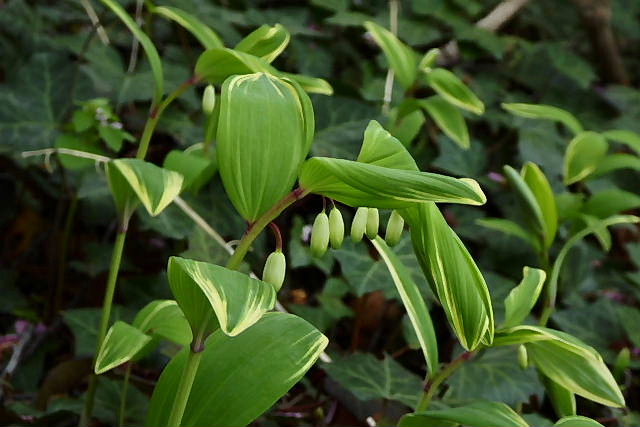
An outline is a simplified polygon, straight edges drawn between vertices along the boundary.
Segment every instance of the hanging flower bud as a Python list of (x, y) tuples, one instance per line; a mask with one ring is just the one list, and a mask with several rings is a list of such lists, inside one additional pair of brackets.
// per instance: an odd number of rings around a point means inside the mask
[(518, 363), (521, 369), (526, 370), (528, 367), (528, 354), (525, 346), (523, 345), (519, 345), (518, 348), (517, 352), (518, 358)]
[(202, 102), (202, 106), (203, 112), (207, 115), (211, 115), (214, 111), (216, 99), (215, 89), (213, 85), (208, 85), (205, 89), (203, 95)]
[(330, 232), (329, 219), (326, 213), (323, 211), (316, 216), (312, 230), (310, 246), (312, 255), (316, 257), (322, 257), (327, 250), (329, 242)]
[(379, 213), (377, 208), (369, 208), (368, 211), (366, 227), (366, 234), (368, 238), (373, 239), (377, 236), (379, 228)]
[(367, 222), (368, 212), (368, 208), (364, 207), (361, 207), (357, 209), (356, 213), (352, 222), (351, 231), (351, 238), (354, 242), (358, 242), (362, 240), (366, 228)]
[(286, 265), (286, 261), (285, 256), (281, 250), (276, 250), (269, 255), (264, 266), (262, 280), (272, 285), (277, 293), (282, 286), (285, 277)]
[(620, 382), (623, 378), (625, 370), (629, 367), (630, 361), (630, 353), (629, 348), (625, 347), (618, 354), (615, 360), (613, 369), (613, 373), (614, 377)]
[(404, 220), (402, 216), (395, 210), (393, 210), (389, 218), (386, 229), (385, 235), (385, 239), (386, 243), (390, 246), (394, 246), (398, 244), (401, 239), (404, 226)]
[(343, 243), (344, 237), (344, 222), (340, 210), (335, 207), (334, 206), (329, 215), (330, 241), (332, 249), (339, 249)]
[(226, 191), (235, 208), (249, 223), (254, 221), (292, 190), (302, 163), (309, 152), (313, 137), (314, 129), (313, 111), (310, 99), (297, 82), (263, 73), (230, 76), (222, 86), (217, 133), (217, 155), (220, 174)]

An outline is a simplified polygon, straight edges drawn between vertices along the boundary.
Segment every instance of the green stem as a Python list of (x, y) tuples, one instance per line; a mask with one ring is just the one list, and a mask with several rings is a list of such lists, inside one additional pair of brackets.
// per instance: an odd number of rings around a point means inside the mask
[(199, 78), (194, 76), (183, 83), (177, 88), (157, 106), (152, 105), (151, 110), (141, 137), (138, 150), (136, 157), (140, 160), (145, 158), (149, 147), (150, 141), (159, 120), (164, 111), (174, 100), (199, 81)]
[(189, 352), (187, 361), (177, 389), (175, 399), (167, 425), (174, 427), (178, 427), (181, 425), (182, 419), (188, 400), (195, 377), (200, 361), (203, 352), (203, 348), (194, 348), (192, 347)]
[(415, 412), (423, 411), (427, 409), (432, 399), (437, 392), (440, 385), (458, 369), (461, 365), (472, 357), (476, 353), (467, 351), (452, 361), (434, 377), (431, 381), (427, 382), (426, 387), (421, 399), (416, 408)]
[(246, 255), (251, 245), (267, 225), (280, 215), (279, 214), (296, 201), (306, 196), (309, 192), (299, 187), (287, 195), (266, 212), (251, 225), (236, 248), (235, 251), (227, 263), (226, 267), (230, 269), (236, 269), (240, 266)]
[(131, 361), (127, 365), (126, 369), (122, 388), (120, 405), (119, 414), (119, 424), (118, 422), (119, 427), (123, 427), (125, 425), (124, 420), (125, 422), (126, 403), (128, 387), (130, 379), (130, 376), (133, 364)]
[(68, 248), (74, 221), (78, 205), (78, 196), (74, 193), (71, 197), (71, 199), (67, 213), (60, 249), (58, 264), (56, 287), (55, 289), (54, 298), (53, 309), (50, 314), (51, 317), (55, 316), (60, 310), (62, 303), (62, 298), (64, 294), (66, 268), (66, 264), (68, 252)]
[[(118, 231), (114, 245), (108, 279), (102, 307), (102, 314), (96, 344), (96, 349), (94, 353), (94, 362), (99, 352), (108, 327), (116, 284), (121, 262), (127, 231), (127, 224), (125, 223)], [(98, 380), (98, 375), (92, 374), (90, 380), (86, 398), (84, 410), (81, 416), (80, 423), (81, 426), (87, 426), (92, 414), (93, 407)]]

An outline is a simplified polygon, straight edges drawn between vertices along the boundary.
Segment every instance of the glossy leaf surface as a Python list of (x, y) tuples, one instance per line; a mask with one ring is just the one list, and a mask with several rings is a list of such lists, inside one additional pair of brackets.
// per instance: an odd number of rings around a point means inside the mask
[(568, 185), (582, 180), (594, 172), (595, 172), (600, 162), (605, 156), (608, 149), (608, 144), (602, 135), (594, 132), (581, 132), (572, 139), (567, 148), (564, 161), (564, 182)]
[(528, 427), (529, 425), (524, 419), (506, 404), (497, 402), (480, 401), (466, 406), (413, 413), (405, 416), (400, 422), (399, 427), (405, 427), (423, 425), (442, 426), (437, 422), (444, 423), (453, 423), (448, 425), (456, 425), (460, 424), (471, 427)]
[(157, 300), (151, 302), (138, 312), (132, 324), (135, 327), (146, 334), (159, 336), (163, 338), (181, 345), (186, 345), (192, 342), (192, 333), (184, 314), (175, 300)]
[(286, 28), (279, 24), (272, 26), (264, 24), (252, 32), (243, 39), (235, 46), (234, 50), (248, 53), (258, 57), (270, 63), (285, 49), (288, 44), (290, 39), (290, 35)]
[(470, 145), (470, 141), (468, 129), (464, 118), (457, 108), (440, 96), (437, 95), (420, 101), (420, 105), (425, 109), (441, 130), (461, 147), (467, 149)]
[(206, 49), (219, 48), (223, 48), (224, 45), (219, 36), (208, 26), (195, 16), (179, 8), (168, 6), (160, 6), (158, 7), (153, 7), (152, 12), (162, 16), (175, 22), (191, 33)]
[(505, 318), (504, 327), (509, 327), (518, 325), (524, 320), (534, 306), (542, 290), (544, 282), (546, 278), (546, 274), (544, 270), (528, 267), (524, 267), (523, 272), (523, 278), (517, 287), (513, 288), (505, 300), (505, 307), (506, 311)]
[(417, 65), (418, 63), (416, 54), (412, 49), (397, 38), (393, 33), (381, 26), (373, 22), (369, 21), (363, 25), (371, 35), (383, 51), (389, 63), (390, 67), (394, 72), (396, 77), (402, 86), (407, 90), (414, 82), (417, 75)]
[(94, 370), (96, 374), (101, 374), (131, 360), (152, 338), (145, 334), (137, 328), (122, 321), (117, 321), (108, 331), (103, 341), (95, 362)]
[(445, 100), (451, 104), (478, 115), (482, 114), (485, 108), (483, 102), (452, 72), (443, 68), (437, 68), (427, 73), (427, 83)]
[(582, 132), (583, 128), (577, 118), (567, 111), (557, 107), (549, 105), (537, 104), (515, 103), (503, 103), (502, 107), (506, 110), (515, 115), (527, 118), (549, 120), (555, 121), (563, 124), (575, 134)]

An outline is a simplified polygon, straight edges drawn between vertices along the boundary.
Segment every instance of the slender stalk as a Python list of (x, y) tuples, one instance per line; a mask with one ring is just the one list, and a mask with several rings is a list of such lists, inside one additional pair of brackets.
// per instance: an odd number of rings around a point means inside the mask
[[(390, 108), (390, 104), (392, 100), (394, 77), (394, 72), (391, 68), (388, 69), (385, 81), (383, 105), (382, 110), (384, 114), (388, 114)], [(397, 36), (398, 32), (398, 20), (399, 4), (399, 0), (389, 0), (390, 25), (391, 33)]]
[[(101, 319), (98, 334), (96, 348), (94, 355), (94, 361), (98, 354), (108, 327), (116, 284), (121, 262), (127, 231), (126, 225), (119, 229), (114, 245), (108, 279), (103, 302)], [(98, 380), (98, 375), (91, 375), (87, 393), (84, 410), (81, 416), (80, 423), (81, 426), (87, 426), (92, 413), (94, 401)]]
[(306, 196), (309, 192), (300, 187), (287, 195), (266, 212), (251, 225), (241, 240), (232, 256), (227, 263), (226, 267), (230, 269), (237, 269), (241, 264), (251, 245), (267, 225), (272, 221), (284, 210), (296, 201)]
[(232, 246), (228, 244), (220, 234), (215, 230), (183, 199), (179, 196), (174, 199), (174, 203), (188, 216), (203, 230), (231, 255), (234, 252)]
[(65, 222), (58, 261), (57, 277), (53, 303), (53, 309), (50, 314), (51, 317), (55, 316), (59, 311), (62, 304), (62, 297), (64, 293), (66, 266), (68, 248), (74, 221), (78, 205), (78, 196), (74, 193), (71, 198)]
[(127, 397), (127, 393), (130, 379), (130, 376), (133, 364), (131, 361), (127, 365), (124, 377), (123, 385), (121, 394), (121, 398), (119, 412), (119, 424), (118, 422), (119, 427), (124, 427), (125, 423), (126, 401)]
[(472, 357), (476, 353), (467, 351), (452, 361), (444, 368), (430, 381), (428, 381), (421, 399), (418, 404), (415, 410), (416, 412), (423, 411), (427, 409), (432, 399), (437, 392), (440, 385), (456, 371), (461, 365)]
[(194, 76), (183, 83), (177, 88), (157, 106), (152, 105), (151, 110), (141, 137), (136, 157), (140, 160), (145, 158), (149, 147), (150, 141), (159, 120), (164, 111), (174, 100), (199, 81), (199, 78)]
[(176, 392), (176, 396), (174, 402), (168, 422), (167, 426), (178, 427), (181, 425), (182, 418), (184, 413), (195, 377), (200, 361), (203, 352), (201, 348), (191, 349), (188, 354), (188, 358)]

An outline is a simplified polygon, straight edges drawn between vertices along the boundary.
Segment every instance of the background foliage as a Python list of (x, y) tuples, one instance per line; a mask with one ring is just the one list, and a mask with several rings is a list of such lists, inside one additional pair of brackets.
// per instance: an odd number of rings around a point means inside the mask
[[(0, 186), (5, 203), (0, 208), (1, 251), (0, 362), (2, 369), (0, 424), (72, 425), (77, 418), (95, 344), (99, 312), (116, 222), (104, 171), (71, 157), (22, 158), (20, 152), (57, 146), (126, 157), (133, 157), (154, 91), (151, 67), (119, 19), (99, 4), (93, 4), (104, 32), (94, 30), (82, 2), (0, 0)], [(527, 219), (501, 170), (533, 161), (544, 170), (558, 199), (560, 217), (566, 219), (587, 196), (604, 191), (627, 191), (591, 205), (603, 215), (640, 208), (637, 171), (627, 169), (567, 187), (563, 183), (563, 157), (571, 132), (555, 123), (517, 117), (500, 108), (503, 101), (550, 104), (570, 111), (590, 130), (625, 129), (640, 132), (640, 3), (632, 0), (580, 1), (532, 0), (495, 34), (474, 25), (500, 2), (475, 0), (403, 0), (400, 6), (398, 37), (421, 53), (456, 40), (460, 55), (444, 56), (444, 64), (470, 86), (487, 107), (482, 117), (463, 112), (469, 126), (470, 148), (464, 151), (430, 121), (413, 135), (408, 122), (391, 131), (410, 148), (421, 169), (474, 178), (483, 186), (489, 202), (483, 207), (452, 206), (444, 209), (447, 220), (466, 243), (488, 282), (498, 322), (506, 294), (520, 281), (522, 265), (539, 265), (535, 252), (515, 237), (478, 225), (477, 220), (489, 217)], [(368, 416), (387, 426), (414, 405), (421, 394), (424, 369), (418, 345), (385, 264), (365, 246), (349, 243), (317, 260), (309, 255), (308, 226), (323, 205), (319, 196), (305, 199), (278, 221), (285, 237), (289, 271), (279, 299), (288, 310), (310, 321), (329, 337), (332, 363), (318, 365), (255, 425), (364, 425)], [(292, 35), (290, 46), (274, 63), (280, 70), (322, 77), (334, 85), (334, 96), (313, 95), (317, 132), (312, 155), (356, 159), (365, 127), (371, 119), (388, 120), (383, 110), (387, 60), (362, 25), (367, 20), (389, 27), (388, 1), (235, 1), (177, 0), (158, 2), (188, 10), (213, 28), (229, 46), (262, 24), (283, 24)], [(595, 347), (611, 365), (624, 347), (631, 351), (631, 367), (620, 374), (629, 410), (613, 410), (578, 398), (579, 411), (609, 426), (640, 425), (640, 385), (636, 375), (640, 366), (640, 247), (637, 228), (623, 226), (612, 233), (612, 251), (604, 251), (594, 238), (580, 242), (569, 254), (559, 279), (561, 304), (550, 323)], [(225, 257), (223, 250), (172, 205), (155, 218), (143, 212), (131, 223), (113, 318), (129, 321), (148, 300), (171, 297), (164, 270), (171, 254), (212, 262)], [(534, 369), (518, 369), (516, 349), (500, 346), (467, 362), (451, 377), (440, 404), (457, 405), (479, 398), (506, 403), (521, 409), (531, 425), (550, 425), (555, 416)], [(160, 165), (169, 151), (202, 142), (204, 118), (200, 110), (201, 88), (190, 89), (165, 112), (150, 148), (148, 159)], [(167, 94), (188, 78), (201, 50), (194, 38), (178, 26), (144, 12), (139, 19), (163, 56)], [(245, 230), (216, 177), (187, 201), (227, 240), (237, 239)], [(157, 374), (177, 348), (166, 346), (134, 367), (126, 420), (134, 425), (142, 423)], [(442, 360), (451, 360), (463, 351), (433, 299), (406, 237), (395, 249), (431, 304)], [(95, 414), (104, 424), (115, 424), (123, 372), (115, 371), (99, 386)], [(256, 272), (274, 245), (263, 235), (247, 259)], [(612, 20), (606, 27), (588, 18), (587, 8), (609, 6)], [(400, 105), (406, 90), (395, 80), (391, 105)], [(566, 221), (557, 234), (565, 240), (577, 225)], [(615, 44), (603, 45), (597, 35), (613, 30)], [(105, 120), (91, 122), (83, 112), (101, 110)], [(136, 1), (123, 1), (128, 10), (135, 15)], [(620, 144), (613, 152), (630, 152)]]

